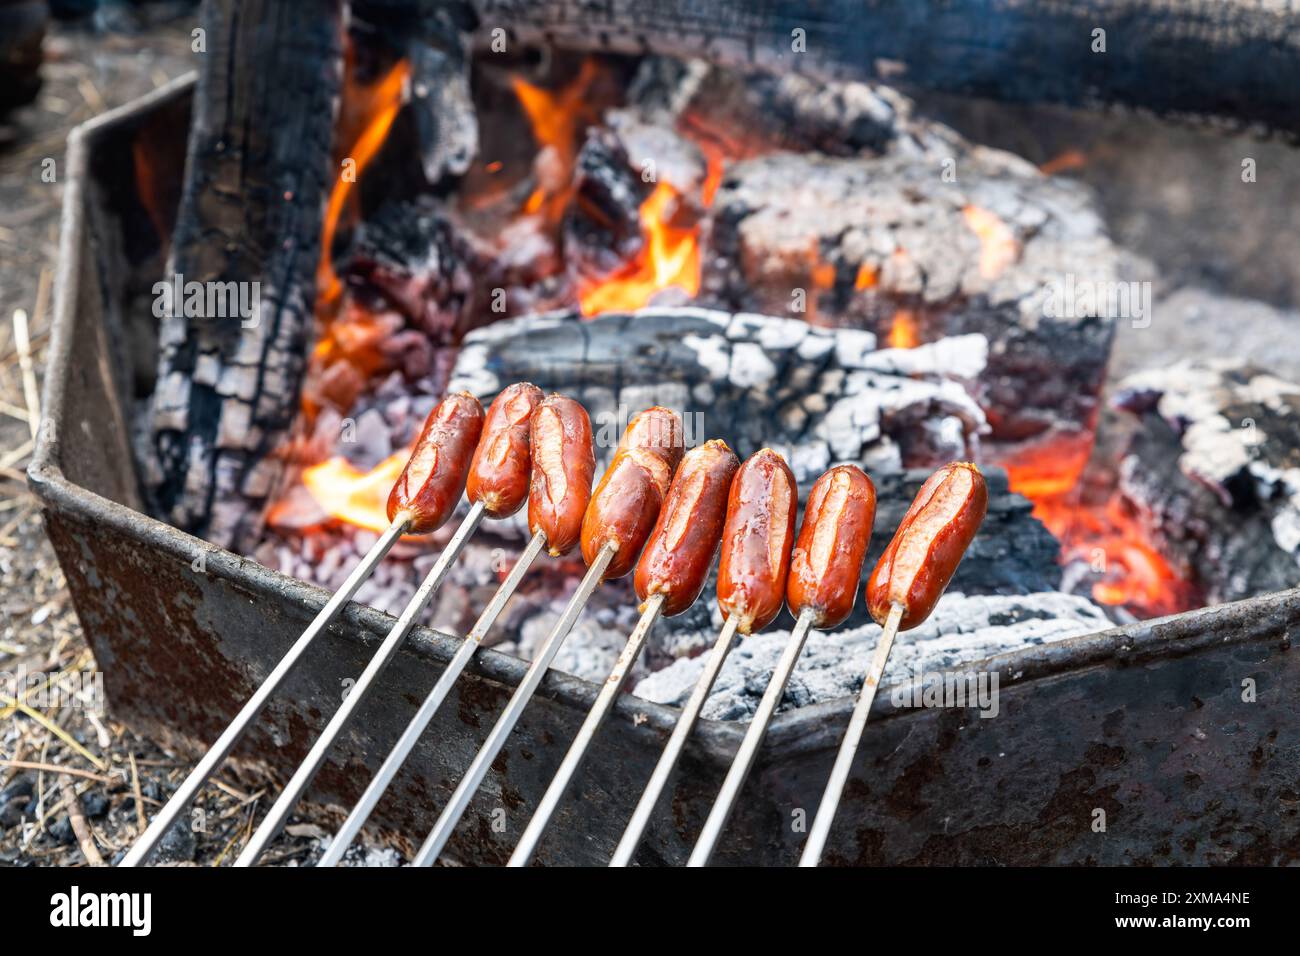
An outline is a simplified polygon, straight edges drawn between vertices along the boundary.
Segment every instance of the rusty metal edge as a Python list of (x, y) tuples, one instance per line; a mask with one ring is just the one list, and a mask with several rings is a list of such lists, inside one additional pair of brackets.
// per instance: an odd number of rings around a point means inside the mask
[[(328, 591), (268, 569), (68, 481), (59, 464), (59, 435), (64, 402), (84, 225), (83, 202), (89, 139), (100, 129), (136, 116), (172, 98), (189, 95), (197, 78), (191, 72), (148, 94), (75, 127), (68, 138), (68, 179), (63, 201), (50, 350), (42, 406), (43, 420), (57, 423), (54, 429), (41, 428), (27, 473), (29, 486), (44, 506), (86, 522), (106, 524), (152, 548), (188, 562), (200, 551), (208, 552), (208, 566), (254, 598), (293, 601), (310, 617), (329, 599)], [(1128, 666), (1159, 656), (1183, 656), (1211, 646), (1269, 639), (1300, 625), (1300, 588), (1103, 631), (968, 663), (939, 673), (997, 670), (1001, 679), (1014, 687), (1094, 666)], [(854, 701), (848, 697), (779, 714), (770, 730), (765, 758), (773, 759), (791, 751), (835, 747)], [(659, 737), (670, 731), (680, 710), (626, 695), (614, 709), (619, 718), (634, 723), (634, 731)], [(597, 684), (552, 670), (538, 691), (542, 696), (584, 712), (599, 693)], [(720, 761), (727, 761), (744, 733), (742, 723), (701, 720), (696, 738), (701, 750)], [(528, 668), (525, 661), (485, 648), (472, 661), (470, 671), (508, 686), (516, 686)], [(418, 627), (408, 642), (412, 650), (443, 665), (451, 659), (461, 639), (433, 629)], [(382, 636), (396, 619), (391, 615), (353, 603), (340, 618), (354, 629)], [(904, 717), (910, 712), (891, 703), (892, 684), (883, 689), (871, 714), (877, 719)]]

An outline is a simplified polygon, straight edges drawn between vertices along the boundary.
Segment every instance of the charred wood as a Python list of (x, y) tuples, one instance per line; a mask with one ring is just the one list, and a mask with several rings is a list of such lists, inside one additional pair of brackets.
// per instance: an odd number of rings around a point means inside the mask
[(1257, 123), (1293, 135), (1300, 133), (1295, 95), (1300, 88), (1300, 13), (1294, 3), (1263, 0), (1195, 0), (1171, 5), (1142, 0), (1119, 0), (1101, 6), (1081, 0), (1030, 5), (1010, 0), (943, 2), (939, 0), (826, 0), (756, 4), (731, 0), (702, 5), (692, 0), (612, 0), (596, 4), (582, 0), (470, 0), (481, 21), (480, 39), (496, 27), (521, 42), (637, 54), (648, 52), (825, 79), (881, 79), (925, 89), (1024, 103), (1051, 102), (1075, 106), (1118, 104), (1168, 115), (1215, 116), (1233, 123)]
[(211, 289), (237, 290), (256, 303), (256, 315), (187, 313), (178, 301), (162, 319), (158, 381), (152, 413), (155, 459), (146, 480), (156, 509), (176, 526), (227, 546), (256, 540), (263, 504), (276, 486), (282, 465), (274, 454), (298, 411), (300, 383), (312, 333), (315, 274), (320, 249), (321, 215), (330, 176), (331, 145), (340, 81), (343, 12), (341, 0), (283, 4), (255, 0), (210, 0), (202, 13), (210, 50), (201, 62), (184, 188), (168, 272)]

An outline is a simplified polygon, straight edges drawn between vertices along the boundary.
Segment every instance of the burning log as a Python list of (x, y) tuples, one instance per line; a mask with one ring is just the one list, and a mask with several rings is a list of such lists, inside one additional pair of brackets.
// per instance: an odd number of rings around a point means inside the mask
[(188, 313), (183, 303), (173, 301), (161, 320), (158, 374), (151, 425), (156, 459), (146, 480), (157, 510), (176, 526), (222, 544), (255, 542), (263, 504), (274, 489), (282, 464), (273, 454), (298, 412), (299, 386), (308, 350), (326, 184), (332, 180), (329, 169), (342, 51), (342, 0), (285, 5), (256, 0), (211, 0), (203, 15), (210, 51), (203, 59), (190, 137), (188, 166), (168, 273), (210, 288), (239, 289), (252, 299), (251, 315)]
[[(776, 153), (729, 166), (711, 214), (710, 254), (705, 257), (701, 301), (733, 310), (805, 315), (813, 323), (870, 328), (881, 340), (904, 348), (945, 336), (979, 334), (989, 343), (988, 359), (973, 390), (988, 417), (996, 458), (1010, 458), (1024, 447), (1069, 439), (1087, 445), (1096, 413), (1115, 321), (1105, 299), (1077, 309), (1074, 295), (1063, 301), (1069, 275), (1105, 290), (1116, 285), (1117, 256), (1084, 188), (1046, 176), (1009, 154), (968, 145), (953, 137), (950, 157), (935, 151), (923, 162), (904, 149), (879, 157), (842, 158)], [(945, 163), (951, 163), (956, 182), (940, 182)]]
[(1198, 587), (1208, 603), (1220, 603), (1300, 585), (1300, 387), (1233, 358), (1175, 365), (1132, 375), (1120, 383), (1116, 402), (1139, 417), (1138, 428), (1118, 466), (1118, 499), (1154, 545), (1184, 577)]
[(686, 308), (607, 314), (585, 322), (575, 313), (513, 319), (475, 331), (465, 338), (449, 387), (487, 396), (509, 381), (528, 380), (547, 390), (563, 389), (588, 408), (599, 431), (597, 445), (609, 450), (630, 410), (658, 403), (685, 410), (689, 440), (701, 441), (706, 433), (720, 437), (743, 456), (767, 445), (784, 451), (799, 483), (809, 483), (834, 461), (859, 461), (874, 474), (935, 465), (973, 453), (985, 418), (958, 379), (976, 379), (986, 363), (986, 341), (977, 335), (955, 337), (914, 350), (876, 350), (876, 336), (864, 331), (819, 329), (799, 320)]

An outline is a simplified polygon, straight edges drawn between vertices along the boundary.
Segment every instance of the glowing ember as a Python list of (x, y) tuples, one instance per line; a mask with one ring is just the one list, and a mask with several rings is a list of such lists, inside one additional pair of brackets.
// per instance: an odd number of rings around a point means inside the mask
[(1098, 503), (1086, 501), (1081, 479), (1091, 451), (1090, 439), (1044, 448), (1006, 464), (1011, 489), (1034, 501), (1034, 514), (1061, 543), (1061, 563), (1085, 562), (1099, 578), (1092, 587), (1092, 598), (1101, 604), (1122, 606), (1139, 617), (1147, 618), (1184, 611), (1200, 605), (1195, 588), (1170, 565), (1152, 543), (1139, 517), (1132, 512), (1117, 491)]
[(665, 182), (660, 182), (640, 209), (640, 221), (645, 243), (637, 260), (621, 273), (580, 290), (579, 299), (582, 315), (593, 316), (606, 312), (638, 309), (646, 305), (656, 293), (671, 287), (678, 287), (692, 297), (698, 293), (700, 282), (700, 264), (697, 227), (680, 228), (669, 225), (679, 194)]
[(855, 278), (854, 287), (856, 291), (863, 291), (875, 287), (878, 281), (878, 276), (876, 270), (867, 263), (863, 263), (859, 268)]
[(1042, 164), (1039, 169), (1044, 175), (1055, 175), (1063, 172), (1083, 168), (1087, 163), (1087, 154), (1077, 149), (1071, 149)]
[(364, 126), (344, 158), (351, 161), (337, 180), (331, 193), (323, 224), (321, 256), (317, 274), (318, 302), (333, 303), (341, 292), (341, 285), (332, 265), (331, 249), (339, 220), (352, 188), (362, 171), (382, 146), (391, 125), (400, 110), (409, 68), (405, 61), (401, 61), (383, 78), (371, 86), (358, 90), (349, 85), (345, 89), (341, 113), (346, 114), (356, 111), (365, 117)]
[(992, 212), (975, 206), (966, 206), (963, 211), (967, 226), (974, 232), (981, 244), (981, 251), (979, 269), (981, 276), (987, 279), (994, 279), (1019, 258), (1020, 245), (1010, 227)]
[(888, 348), (912, 349), (921, 344), (916, 315), (910, 310), (896, 310), (886, 341)]
[(385, 531), (390, 525), (386, 510), (389, 493), (400, 474), (410, 453), (408, 449), (390, 456), (369, 472), (360, 472), (342, 457), (335, 457), (305, 470), (302, 476), (303, 483), (319, 506), (332, 517), (356, 526), (380, 532)]

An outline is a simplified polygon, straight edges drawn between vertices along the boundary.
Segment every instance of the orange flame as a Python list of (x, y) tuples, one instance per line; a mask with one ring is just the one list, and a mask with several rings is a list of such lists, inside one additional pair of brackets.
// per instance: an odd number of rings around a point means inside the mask
[(974, 206), (966, 206), (963, 210), (966, 223), (980, 241), (981, 249), (979, 268), (981, 276), (987, 279), (994, 279), (1019, 258), (1020, 245), (1010, 227), (993, 212)]
[(305, 469), (302, 476), (303, 483), (319, 506), (332, 517), (359, 527), (381, 532), (388, 528), (387, 501), (392, 487), (397, 480), (409, 456), (409, 450), (391, 455), (369, 472), (360, 472), (344, 458), (337, 456)]
[(1143, 618), (1186, 611), (1199, 604), (1195, 587), (1166, 560), (1151, 541), (1144, 526), (1117, 491), (1099, 503), (1086, 501), (1081, 480), (1091, 451), (1091, 438), (1043, 447), (1006, 463), (1011, 489), (1034, 501), (1033, 513), (1061, 543), (1061, 563), (1085, 562), (1100, 576), (1091, 589), (1097, 603), (1123, 607)]
[(645, 244), (636, 262), (621, 274), (579, 290), (580, 309), (584, 316), (593, 316), (604, 312), (633, 310), (645, 306), (655, 294), (669, 287), (679, 287), (692, 297), (698, 293), (700, 282), (700, 263), (697, 227), (681, 228), (668, 224), (679, 194), (665, 182), (660, 182), (640, 208), (640, 221)]
[(918, 347), (921, 343), (916, 315), (910, 310), (900, 309), (895, 312), (889, 332), (886, 339), (889, 348), (910, 349)]
[(577, 155), (577, 130), (587, 116), (586, 101), (589, 89), (600, 73), (595, 61), (589, 57), (582, 63), (578, 76), (558, 92), (535, 86), (518, 77), (510, 77), (513, 89), (530, 123), (535, 141), (540, 150), (552, 150), (555, 169), (555, 181), (540, 182), (525, 202), (524, 212), (531, 215), (543, 212), (548, 220), (557, 221), (567, 202), (572, 169)]
[[(345, 156), (351, 163), (338, 178), (331, 192), (323, 223), (321, 257), (318, 267), (317, 284), (319, 298), (326, 304), (334, 302), (341, 292), (341, 286), (332, 264), (332, 245), (340, 218), (351, 190), (361, 173), (381, 147), (401, 107), (404, 87), (410, 71), (406, 61), (400, 61), (380, 80), (361, 91), (345, 87), (345, 110), (355, 108), (367, 118), (365, 125)], [(353, 103), (346, 102), (350, 98), (356, 98)]]

